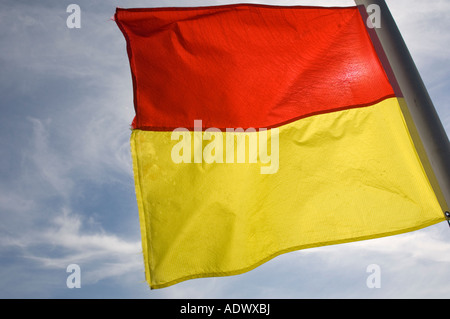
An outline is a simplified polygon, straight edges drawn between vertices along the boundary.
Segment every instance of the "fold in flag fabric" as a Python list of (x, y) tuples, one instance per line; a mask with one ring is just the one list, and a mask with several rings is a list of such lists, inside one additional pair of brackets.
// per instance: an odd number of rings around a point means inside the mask
[(301, 249), (381, 237), (416, 230), (445, 220), (437, 186), (399, 88), (382, 51), (373, 38), (358, 7), (333, 8), (239, 4), (209, 7), (179, 8), (117, 9), (115, 19), (126, 40), (134, 91), (135, 117), (132, 124), (131, 146), (135, 184), (141, 230), (146, 279), (151, 288), (161, 288), (192, 278), (233, 275), (248, 271), (280, 254)]

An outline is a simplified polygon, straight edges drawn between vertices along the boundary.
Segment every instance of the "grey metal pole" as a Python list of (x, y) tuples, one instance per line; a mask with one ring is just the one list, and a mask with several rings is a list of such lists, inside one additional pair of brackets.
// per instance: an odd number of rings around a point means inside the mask
[[(380, 9), (381, 26), (373, 28), (377, 35), (391, 68), (405, 99), (410, 115), (414, 123), (421, 140), (430, 165), (435, 175), (435, 181), (440, 187), (442, 194), (438, 194), (442, 208), (448, 211), (450, 203), (450, 143), (445, 131), (421, 77), (415, 64), (387, 5), (384, 0), (354, 0), (358, 6), (364, 6), (366, 11), (368, 6), (372, 4), (378, 5)], [(445, 217), (450, 220), (450, 215)]]

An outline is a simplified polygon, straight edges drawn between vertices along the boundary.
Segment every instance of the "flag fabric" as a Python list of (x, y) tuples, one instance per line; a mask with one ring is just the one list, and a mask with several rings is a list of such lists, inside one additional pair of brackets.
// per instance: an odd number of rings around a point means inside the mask
[(135, 117), (132, 124), (131, 147), (146, 277), (151, 288), (161, 288), (192, 278), (233, 275), (248, 271), (280, 254), (301, 249), (381, 237), (416, 230), (445, 220), (431, 173), (418, 144), (413, 125), (405, 112), (404, 101), (395, 79), (376, 47), (357, 7), (335, 8), (239, 4), (207, 7), (173, 8), (117, 9), (115, 19), (126, 40), (134, 92)]

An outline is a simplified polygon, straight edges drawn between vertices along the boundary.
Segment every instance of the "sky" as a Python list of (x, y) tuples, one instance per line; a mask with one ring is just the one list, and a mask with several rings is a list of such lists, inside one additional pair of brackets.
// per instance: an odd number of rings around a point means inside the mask
[[(163, 289), (150, 290), (145, 280), (139, 221), (135, 194), (129, 141), (130, 125), (134, 115), (131, 77), (125, 41), (115, 22), (111, 20), (116, 8), (182, 6), (196, 6), (239, 3), (244, 1), (180, 0), (155, 1), (111, 0), (92, 1), (84, 0), (71, 1), (51, 0), (42, 1), (2, 0), (0, 14), (0, 107), (2, 115), (0, 121), (0, 298), (276, 298), (446, 298), (450, 295), (450, 228), (446, 222), (405, 234), (366, 241), (302, 250), (279, 256), (249, 272), (235, 276), (189, 280)], [(448, 135), (450, 130), (450, 0), (386, 0), (409, 48)], [(353, 5), (353, 1), (271, 1), (247, 2), (280, 5), (320, 4), (331, 5)], [(81, 10), (81, 28), (67, 28), (66, 21), (69, 15), (66, 10), (70, 3), (78, 4)], [(67, 267), (72, 264), (79, 264), (81, 288), (69, 288)], [(367, 284), (369, 265), (379, 265), (380, 288), (370, 288)]]

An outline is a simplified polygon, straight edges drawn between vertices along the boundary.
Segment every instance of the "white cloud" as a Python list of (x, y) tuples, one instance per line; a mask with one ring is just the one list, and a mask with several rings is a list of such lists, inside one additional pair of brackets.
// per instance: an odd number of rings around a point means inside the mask
[[(85, 212), (81, 215), (72, 213), (71, 202), (84, 192), (81, 188), (87, 181), (103, 184), (115, 179), (120, 180), (119, 176), (131, 176), (131, 168), (128, 146), (128, 136), (116, 137), (117, 129), (110, 130), (107, 123), (103, 123), (105, 129), (102, 134), (101, 127), (92, 128), (86, 132), (73, 131), (81, 136), (67, 136), (66, 145), (56, 148), (53, 134), (58, 134), (58, 128), (54, 126), (52, 119), (42, 120), (29, 117), (31, 133), (28, 146), (22, 150), (22, 170), (16, 175), (14, 180), (0, 197), (0, 209), (2, 216), (0, 248), (3, 252), (14, 247), (25, 257), (36, 262), (37, 268), (50, 269), (63, 269), (73, 262), (83, 265), (83, 282), (89, 284), (111, 277), (117, 277), (127, 273), (143, 271), (143, 260), (140, 241), (131, 241), (105, 231), (89, 212)], [(72, 143), (80, 140), (88, 143)], [(134, 187), (130, 178), (130, 188)], [(124, 134), (129, 134), (126, 129)]]
[(448, 17), (450, 10), (450, 2), (445, 0), (427, 1), (414, 0), (404, 1), (395, 0), (397, 1), (386, 1), (412, 56), (433, 101), (446, 130), (447, 134), (450, 134), (449, 119), (450, 121), (450, 109), (448, 106), (450, 99), (447, 93), (450, 82), (449, 76), (450, 72), (450, 56), (449, 52), (450, 44), (450, 21)]
[(25, 179), (41, 182), (37, 185), (33, 185), (41, 190), (43, 186), (47, 193), (55, 193), (66, 199), (69, 198), (73, 188), (73, 183), (69, 176), (72, 164), (70, 160), (65, 156), (66, 154), (57, 152), (49, 147), (49, 133), (45, 126), (50, 124), (51, 120), (42, 121), (34, 118), (29, 118), (32, 130), (32, 138), (30, 142), (30, 148), (23, 152), (24, 160), (27, 164), (27, 173)]
[[(6, 5), (0, 14), (1, 28), (0, 34), (5, 45), (0, 54), (0, 63), (15, 70), (7, 77), (3, 77), (0, 84), (11, 87), (18, 100), (29, 97), (30, 105), (22, 108), (22, 119), (17, 128), (7, 141), (16, 154), (17, 169), (8, 180), (2, 180), (0, 200), (0, 212), (2, 219), (0, 238), (0, 250), (9, 258), (26, 258), (34, 263), (36, 270), (61, 270), (71, 263), (78, 263), (83, 266), (83, 283), (94, 283), (104, 278), (119, 277), (128, 273), (138, 273), (143, 275), (143, 261), (140, 241), (127, 238), (140, 238), (139, 234), (115, 233), (103, 229), (101, 221), (95, 219), (95, 211), (78, 211), (74, 214), (75, 204), (81, 199), (102, 194), (87, 194), (86, 186), (118, 183), (133, 191), (131, 160), (129, 145), (129, 124), (133, 116), (131, 80), (126, 54), (125, 44), (115, 23), (101, 13), (83, 12), (84, 29), (68, 30), (65, 23), (65, 6), (47, 7), (29, 4)], [(105, 215), (101, 220), (108, 220), (109, 224), (126, 223), (117, 218), (126, 214), (115, 211), (115, 220), (110, 223)], [(56, 83), (50, 87), (51, 91), (42, 91), (43, 84)], [(29, 287), (42, 284), (38, 279), (32, 278)], [(62, 85), (74, 86), (73, 94)], [(123, 201), (135, 202), (134, 198), (124, 197)], [(112, 46), (117, 54), (109, 54)], [(97, 209), (108, 207), (106, 203)], [(52, 105), (46, 105), (48, 100), (52, 101)], [(60, 92), (60, 82), (64, 90)]]
[(136, 272), (143, 271), (142, 254), (140, 241), (129, 241), (108, 233), (98, 227), (89, 231), (85, 227), (86, 223), (81, 215), (74, 214), (67, 208), (63, 208), (61, 213), (53, 218), (46, 227), (34, 230), (28, 229), (9, 240), (2, 240), (1, 247), (4, 249), (10, 247), (19, 247), (24, 257), (33, 260), (46, 269), (64, 269), (70, 264), (75, 263), (83, 267), (83, 282), (89, 285), (106, 278), (119, 276), (132, 271)]
[(450, 2), (443, 0), (438, 0), (431, 2), (426, 2), (418, 0), (398, 1), (388, 1), (386, 1), (406, 42), (415, 59), (421, 64), (434, 59), (442, 59), (449, 60), (450, 58), (446, 50), (446, 44), (450, 44), (450, 36), (447, 31), (450, 26), (450, 22), (447, 15), (450, 11)]

